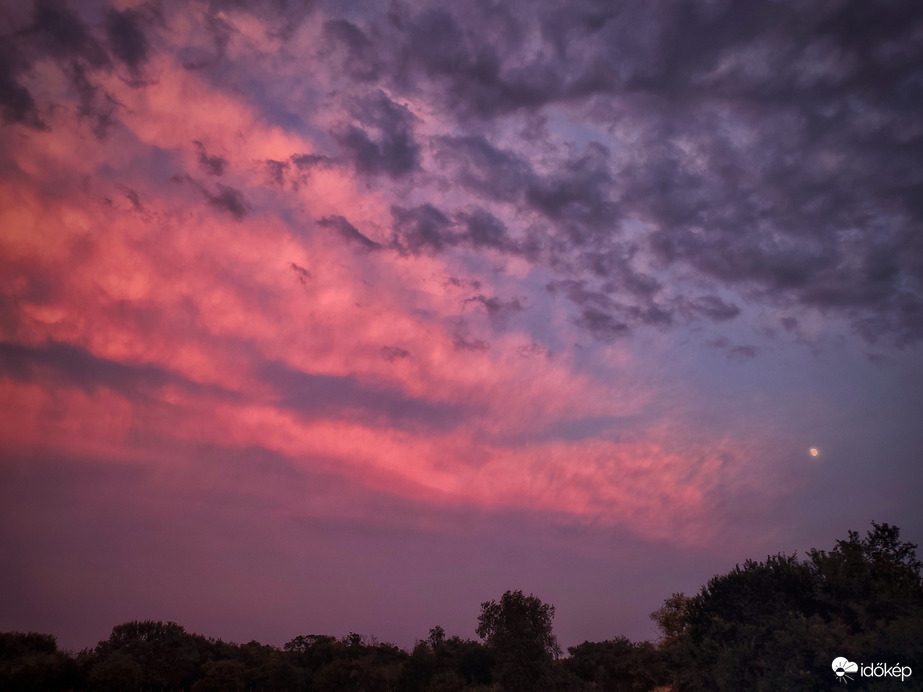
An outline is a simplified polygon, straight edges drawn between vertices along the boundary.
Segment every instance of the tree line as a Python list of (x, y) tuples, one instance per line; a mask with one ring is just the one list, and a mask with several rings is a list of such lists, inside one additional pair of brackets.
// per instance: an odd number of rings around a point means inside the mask
[(779, 553), (761, 561), (748, 560), (727, 573), (713, 577), (696, 595), (672, 594), (652, 616), (662, 636), (656, 643), (619, 638), (569, 647), (564, 656), (553, 631), (554, 606), (516, 589), (482, 604), (475, 631), (480, 640), (449, 636), (437, 625), (409, 651), (353, 633), (341, 638), (317, 634), (299, 635), (280, 648), (255, 641), (239, 645), (197, 635), (172, 622), (136, 621), (115, 626), (107, 640), (75, 654), (58, 649), (54, 636), (34, 633), (0, 632), (0, 690), (14, 692), (127, 692), (131, 691), (236, 692), (310, 692), (575, 691), (647, 692), (651, 691), (826, 690), (843, 676), (830, 667), (834, 657), (919, 668), (911, 679), (875, 679), (875, 690), (917, 690), (923, 678), (923, 581), (915, 544), (901, 541), (898, 527), (874, 522), (864, 538), (852, 531), (829, 551), (812, 549), (803, 558)]

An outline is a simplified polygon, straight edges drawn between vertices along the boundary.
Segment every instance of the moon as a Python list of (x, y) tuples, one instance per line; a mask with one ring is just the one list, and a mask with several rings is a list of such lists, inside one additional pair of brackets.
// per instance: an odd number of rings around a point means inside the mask
[(809, 452), (812, 457), (817, 457), (819, 454), (819, 449), (813, 447), (809, 449)]

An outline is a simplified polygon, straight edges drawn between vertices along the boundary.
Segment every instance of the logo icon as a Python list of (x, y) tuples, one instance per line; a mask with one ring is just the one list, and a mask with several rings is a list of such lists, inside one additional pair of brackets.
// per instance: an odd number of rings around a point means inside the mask
[(848, 661), (845, 657), (836, 657), (832, 663), (832, 668), (837, 677), (838, 681), (845, 683), (849, 680), (854, 679), (846, 673), (858, 673), (859, 667), (857, 663)]

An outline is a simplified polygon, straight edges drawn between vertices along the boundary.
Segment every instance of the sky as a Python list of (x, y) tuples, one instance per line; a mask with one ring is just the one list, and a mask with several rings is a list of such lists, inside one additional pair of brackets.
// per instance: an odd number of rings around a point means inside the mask
[(923, 15), (918, 0), (563, 2), (367, 2), (47, 0), (0, 3), (0, 589), (0, 630), (44, 631), (72, 650), (94, 645), (128, 620), (172, 620), (207, 636), (280, 645), (300, 634), (365, 634), (409, 648), (433, 626), (473, 639), (481, 603), (518, 588), (556, 606), (555, 630), (563, 647), (612, 638), (657, 639), (649, 614), (674, 592), (694, 593), (710, 578), (749, 558), (823, 548), (878, 521), (899, 525), (904, 540), (923, 542)]

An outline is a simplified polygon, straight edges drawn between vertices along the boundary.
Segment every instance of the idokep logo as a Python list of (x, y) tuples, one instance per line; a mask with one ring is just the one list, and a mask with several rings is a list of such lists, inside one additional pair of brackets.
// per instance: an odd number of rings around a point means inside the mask
[(843, 657), (836, 657), (832, 663), (832, 667), (839, 681), (845, 683), (853, 678), (848, 675), (848, 673), (856, 673), (858, 670), (858, 664), (849, 661)]
[(887, 677), (899, 678), (903, 682), (912, 675), (911, 667), (898, 664), (892, 666), (885, 663), (859, 664), (850, 661), (844, 657), (836, 657), (832, 663), (832, 668), (839, 682), (845, 683), (854, 679), (848, 673), (858, 673), (862, 677), (882, 678)]

